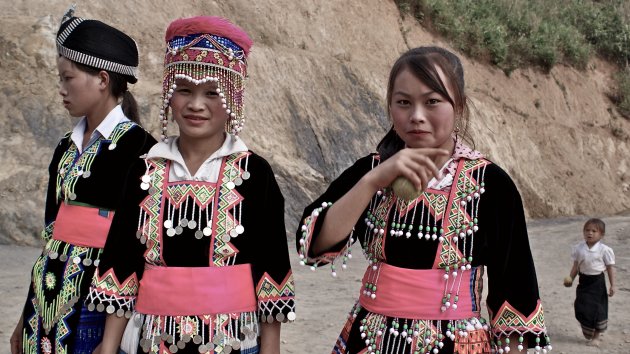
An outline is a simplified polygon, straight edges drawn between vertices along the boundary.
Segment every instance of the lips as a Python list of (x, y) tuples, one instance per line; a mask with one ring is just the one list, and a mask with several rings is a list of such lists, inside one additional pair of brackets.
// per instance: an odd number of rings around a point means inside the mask
[(430, 132), (418, 129), (416, 129), (408, 131), (409, 134), (420, 135), (426, 134), (430, 134)]
[(201, 116), (191, 115), (187, 115), (183, 117), (185, 118), (185, 119), (193, 121), (204, 121), (209, 119)]

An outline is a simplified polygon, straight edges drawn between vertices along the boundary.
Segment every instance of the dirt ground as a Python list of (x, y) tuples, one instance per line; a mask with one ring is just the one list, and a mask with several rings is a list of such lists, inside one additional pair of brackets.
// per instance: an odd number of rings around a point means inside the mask
[[(630, 353), (630, 316), (627, 305), (630, 301), (630, 283), (628, 273), (630, 249), (630, 215), (603, 218), (607, 225), (607, 231), (604, 242), (616, 251), (617, 293), (609, 301), (609, 330), (604, 334), (601, 347), (588, 347), (582, 336), (578, 323), (574, 318), (572, 305), (576, 288), (564, 288), (561, 281), (569, 272), (571, 264), (570, 257), (570, 246), (581, 240), (581, 229), (586, 217), (534, 220), (529, 223), (529, 232), (547, 324), (551, 337), (554, 353), (578, 353), (582, 354), (601, 353)], [(292, 252), (292, 257), (298, 297), (298, 318), (295, 323), (282, 325), (282, 353), (303, 353), (312, 354), (329, 353), (351, 307), (357, 297), (362, 273), (366, 264), (357, 248), (348, 269), (340, 273), (337, 278), (331, 278), (329, 269), (325, 268), (313, 272), (307, 267), (299, 267), (296, 254)], [(0, 353), (9, 353), (8, 341), (24, 301), (31, 266), (39, 250), (31, 247), (9, 246), (0, 246)]]

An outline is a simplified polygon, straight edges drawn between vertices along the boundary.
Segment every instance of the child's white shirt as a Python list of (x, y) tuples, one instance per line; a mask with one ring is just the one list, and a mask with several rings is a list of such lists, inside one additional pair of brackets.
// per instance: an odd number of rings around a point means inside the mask
[(579, 272), (588, 275), (596, 275), (601, 273), (606, 270), (606, 266), (613, 265), (615, 264), (615, 258), (613, 250), (600, 241), (596, 243), (590, 249), (584, 240), (573, 247), (571, 255), (572, 260), (578, 262), (578, 268)]

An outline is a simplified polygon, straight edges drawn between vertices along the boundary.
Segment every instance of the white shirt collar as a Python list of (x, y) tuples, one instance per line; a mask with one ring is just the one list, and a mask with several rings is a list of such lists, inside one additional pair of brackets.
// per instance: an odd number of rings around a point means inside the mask
[(169, 137), (169, 143), (159, 142), (152, 147), (147, 154), (147, 159), (158, 158), (163, 158), (174, 162), (171, 168), (171, 173), (174, 173), (177, 180), (199, 180), (212, 182), (216, 181), (215, 171), (211, 171), (223, 157), (239, 152), (246, 152), (248, 149), (244, 142), (239, 138), (228, 133), (225, 140), (219, 149), (209, 156), (198, 170), (193, 177), (189, 171), (178, 147), (178, 143), (179, 137)]
[(591, 247), (589, 249), (589, 247), (585, 240), (584, 243), (584, 244), (587, 250), (591, 252), (598, 252), (601, 247), (601, 241), (599, 241)]
[[(100, 137), (107, 139), (109, 139), (113, 131), (119, 123), (129, 121), (129, 120), (123, 113), (121, 105), (117, 105), (114, 109), (112, 109), (100, 124), (96, 128), (93, 132), (87, 145), (86, 146), (90, 145)], [(71, 136), (71, 139), (75, 144), (80, 152), (82, 152), (83, 140), (87, 122), (87, 117), (82, 117), (81, 119), (73, 129)]]

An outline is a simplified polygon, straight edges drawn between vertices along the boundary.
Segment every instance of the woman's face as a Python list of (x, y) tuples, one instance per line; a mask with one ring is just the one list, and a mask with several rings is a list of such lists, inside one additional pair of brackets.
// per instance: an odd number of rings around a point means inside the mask
[[(455, 114), (453, 106), (445, 97), (434, 91), (412, 74), (410, 70), (405, 68), (395, 77), (389, 108), (395, 131), (405, 143), (407, 147), (416, 148), (441, 148), (452, 151), (454, 144), (452, 137), (455, 121)], [(447, 82), (441, 70), (437, 68), (439, 75), (443, 82)], [(451, 98), (452, 93), (448, 87)]]
[(64, 57), (60, 56), (57, 63), (59, 78), (59, 93), (62, 97), (62, 103), (72, 117), (90, 116), (93, 110), (100, 106), (99, 103), (102, 99), (103, 93), (103, 86), (102, 79), (97, 75), (93, 75), (81, 70), (71, 61)]
[(178, 123), (181, 139), (222, 139), (225, 129), (225, 125), (229, 117), (222, 105), (223, 105), (222, 98), (217, 91), (217, 84), (213, 82), (208, 82), (197, 85), (189, 81), (179, 78), (176, 82), (177, 86), (174, 91), (170, 104), (174, 120)]

